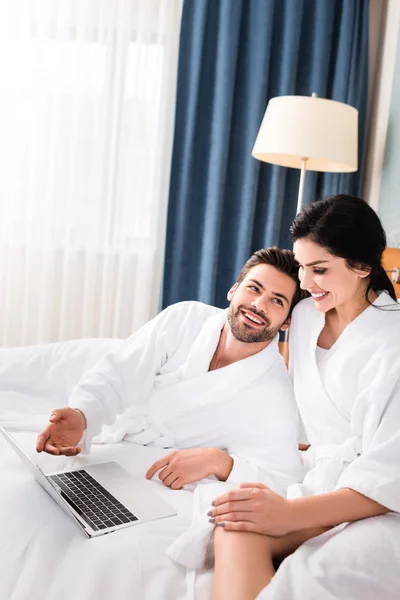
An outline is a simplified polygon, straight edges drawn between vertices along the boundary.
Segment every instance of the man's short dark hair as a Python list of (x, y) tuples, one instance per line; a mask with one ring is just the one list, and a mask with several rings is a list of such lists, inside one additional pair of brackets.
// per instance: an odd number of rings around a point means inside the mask
[(279, 271), (289, 276), (295, 282), (296, 287), (291, 304), (288, 317), (290, 315), (295, 305), (301, 300), (307, 296), (307, 293), (301, 289), (298, 274), (299, 265), (294, 257), (294, 253), (288, 249), (281, 249), (275, 246), (269, 248), (261, 249), (253, 253), (241, 270), (237, 279), (239, 285), (245, 278), (250, 270), (254, 267), (261, 264), (271, 265)]

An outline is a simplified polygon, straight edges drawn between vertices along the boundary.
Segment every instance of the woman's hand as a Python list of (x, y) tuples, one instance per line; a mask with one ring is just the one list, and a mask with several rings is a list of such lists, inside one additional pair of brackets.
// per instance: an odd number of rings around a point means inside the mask
[(185, 485), (191, 483), (196, 482), (210, 475), (214, 475), (219, 479), (225, 481), (229, 475), (233, 465), (233, 460), (227, 453), (220, 449), (216, 448), (198, 448), (192, 449), (176, 450), (155, 462), (146, 473), (146, 478), (150, 480), (159, 469), (160, 471), (158, 477), (165, 485), (175, 490), (180, 489)]
[(212, 522), (223, 527), (227, 530), (238, 531), (248, 531), (273, 536), (282, 536), (294, 530), (293, 523), (293, 510), (291, 501), (287, 500), (260, 483), (242, 483), (238, 488), (225, 493), (215, 499), (212, 510), (208, 513)]

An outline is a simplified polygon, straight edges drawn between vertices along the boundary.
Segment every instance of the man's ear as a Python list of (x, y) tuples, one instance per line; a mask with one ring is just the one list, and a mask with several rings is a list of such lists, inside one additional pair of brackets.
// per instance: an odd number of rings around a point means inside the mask
[(227, 295), (227, 298), (229, 302), (231, 301), (238, 286), (239, 285), (237, 281), (230, 289)]
[(280, 329), (281, 331), (285, 331), (290, 327), (291, 319), (292, 318), (288, 317), (285, 322), (281, 325)]

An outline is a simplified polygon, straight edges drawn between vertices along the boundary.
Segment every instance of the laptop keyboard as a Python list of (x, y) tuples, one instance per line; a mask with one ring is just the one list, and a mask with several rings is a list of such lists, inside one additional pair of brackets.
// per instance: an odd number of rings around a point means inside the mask
[(136, 521), (137, 517), (133, 514), (92, 477), (84, 470), (80, 470), (71, 472), (48, 476), (58, 487), (62, 496), (69, 503), (85, 522), (87, 522), (93, 530), (99, 530)]

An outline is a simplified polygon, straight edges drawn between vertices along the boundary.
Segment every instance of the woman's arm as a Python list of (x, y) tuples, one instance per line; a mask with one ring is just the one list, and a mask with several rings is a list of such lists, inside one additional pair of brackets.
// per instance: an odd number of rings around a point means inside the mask
[(315, 496), (298, 498), (286, 501), (291, 505), (292, 519), (292, 524), (291, 531), (314, 527), (334, 526), (341, 523), (354, 521), (374, 516), (385, 514), (389, 509), (369, 498), (351, 489), (342, 489), (336, 491)]
[(215, 499), (210, 516), (215, 524), (224, 526), (227, 530), (248, 531), (274, 536), (282, 536), (291, 532), (320, 527), (328, 527), (337, 525), (345, 522), (358, 520), (383, 514), (391, 510), (351, 489), (343, 489), (324, 494), (288, 500), (280, 496), (261, 484), (242, 484), (239, 488), (229, 491)]

